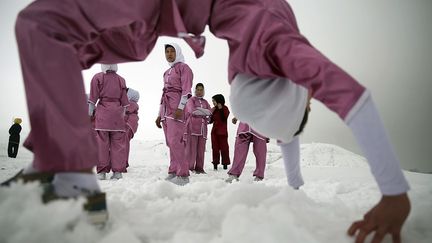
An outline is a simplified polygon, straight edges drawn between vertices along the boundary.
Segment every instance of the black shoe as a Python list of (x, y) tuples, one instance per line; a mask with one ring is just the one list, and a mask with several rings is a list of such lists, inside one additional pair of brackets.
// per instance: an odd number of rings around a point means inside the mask
[(213, 164), (214, 170), (218, 170), (218, 164)]
[(28, 174), (23, 174), (23, 170), (20, 170), (17, 174), (5, 181), (0, 184), (0, 186), (10, 186), (10, 184), (15, 183), (19, 181), (21, 181), (24, 183), (39, 181), (42, 184), (50, 183), (53, 181), (54, 177), (54, 173), (48, 172), (39, 172)]
[(223, 169), (226, 170), (228, 169), (228, 165), (223, 165)]
[[(83, 208), (86, 212), (89, 220), (92, 224), (99, 225), (106, 223), (108, 219), (108, 214), (106, 200), (106, 194), (102, 192), (95, 192), (88, 195), (82, 195), (88, 200), (83, 204)], [(42, 197), (42, 201), (46, 204), (53, 201), (58, 200), (65, 200), (72, 199), (69, 197), (61, 197), (56, 194), (54, 188), (53, 184), (49, 184), (44, 187), (44, 191)]]

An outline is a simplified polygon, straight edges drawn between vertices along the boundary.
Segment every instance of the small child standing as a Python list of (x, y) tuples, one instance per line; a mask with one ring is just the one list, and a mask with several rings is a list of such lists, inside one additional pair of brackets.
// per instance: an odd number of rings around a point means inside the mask
[[(250, 143), (253, 142), (253, 151), (255, 155), (256, 159), (256, 168), (253, 174), (255, 177), (254, 181), (259, 181), (263, 180), (264, 176), (265, 168), (266, 164), (267, 144), (269, 140), (267, 137), (261, 135), (255, 131), (247, 124), (243, 122), (240, 122), (237, 131), (237, 135), (235, 145), (234, 157), (232, 166), (228, 173), (229, 177), (226, 181), (230, 183), (234, 180), (238, 180), (244, 168), (249, 148)], [(237, 118), (233, 118), (231, 123), (236, 124), (237, 122)]]
[(228, 137), (227, 124), (227, 120), (230, 112), (227, 106), (225, 106), (225, 97), (221, 94), (217, 94), (212, 97), (212, 100), (214, 107), (212, 110), (212, 115), (210, 123), (213, 123), (211, 134), (212, 148), (212, 153), (214, 170), (217, 170), (218, 165), (220, 162), (220, 154), (222, 158), (223, 169), (227, 169), (230, 163), (229, 152)]
[(191, 97), (188, 101), (185, 108), (186, 129), (185, 132), (184, 137), (186, 141), (186, 159), (189, 163), (189, 169), (196, 172), (198, 174), (205, 173), (204, 168), (204, 159), (205, 149), (207, 137), (207, 126), (209, 119), (211, 115), (211, 108), (208, 102), (204, 98), (204, 85), (201, 83), (197, 83), (195, 89), (195, 96)]
[(127, 106), (125, 115), (126, 129), (125, 136), (126, 134), (126, 165), (128, 168), (129, 164), (130, 142), (130, 140), (135, 136), (133, 135), (137, 132), (138, 126), (138, 122), (139, 118), (138, 113), (139, 108), (138, 101), (140, 96), (138, 91), (131, 88), (127, 88), (127, 94), (129, 101), (130, 106)]
[(20, 118), (15, 118), (14, 120), (14, 124), (10, 127), (9, 131), (10, 137), (9, 136), (8, 151), (8, 156), (11, 158), (16, 158), (18, 151), (20, 139), (20, 133), (22, 129), (20, 124), (22, 121), (22, 119)]

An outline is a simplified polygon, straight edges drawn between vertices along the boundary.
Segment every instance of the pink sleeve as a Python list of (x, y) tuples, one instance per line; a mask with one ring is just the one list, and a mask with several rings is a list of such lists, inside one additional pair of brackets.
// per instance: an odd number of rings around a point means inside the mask
[(193, 80), (193, 73), (192, 71), (187, 64), (183, 64), (185, 65), (181, 65), (181, 78), (182, 92), (182, 96), (189, 95), (187, 96), (191, 96), (192, 92), (191, 92)]
[(94, 75), (91, 81), (90, 87), (90, 91), (89, 100), (87, 100), (95, 105), (100, 96), (99, 83), (98, 74), (97, 74), (95, 75)]

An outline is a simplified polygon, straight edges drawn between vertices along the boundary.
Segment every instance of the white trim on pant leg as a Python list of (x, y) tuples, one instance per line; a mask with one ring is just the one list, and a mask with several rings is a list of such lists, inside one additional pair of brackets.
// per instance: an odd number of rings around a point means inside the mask
[(383, 195), (398, 195), (406, 192), (409, 190), (409, 186), (404, 176), (400, 167), (400, 163), (395, 154), (392, 148), (389, 140), (378, 112), (375, 106), (371, 96), (368, 96), (356, 113), (351, 115), (352, 116), (347, 123), (354, 135), (358, 143), (362, 149), (370, 166), (373, 175), (378, 184), (380, 190)]
[(230, 100), (232, 112), (239, 120), (248, 124), (259, 133), (267, 137), (277, 139), (286, 142), (290, 142), (299, 128), (304, 115), (308, 100), (308, 93), (307, 89), (294, 83), (290, 80), (285, 78), (261, 78), (254, 76), (238, 73), (231, 84)]
[(300, 186), (305, 185), (301, 174), (300, 161), (300, 148), (299, 137), (295, 136), (291, 142), (287, 143), (278, 143), (281, 149), (285, 170), (287, 177), (288, 183), (291, 187), (295, 188), (299, 188)]

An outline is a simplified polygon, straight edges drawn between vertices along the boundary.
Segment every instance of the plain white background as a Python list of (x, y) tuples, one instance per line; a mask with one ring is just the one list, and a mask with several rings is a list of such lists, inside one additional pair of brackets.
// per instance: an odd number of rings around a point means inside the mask
[[(302, 33), (323, 53), (371, 90), (396, 151), (404, 169), (432, 172), (432, 164), (428, 153), (432, 148), (430, 140), (432, 133), (430, 128), (432, 99), (429, 94), (432, 89), (432, 49), (430, 45), (432, 41), (432, 0), (382, 0), (378, 1), (370, 0), (359, 1), (347, 0), (294, 0), (289, 1), (295, 12)], [(0, 105), (0, 129), (8, 129), (14, 117), (23, 117), (23, 134), (29, 131), (29, 127), (25, 96), (13, 28), (17, 13), (31, 1), (1, 0), (0, 5), (0, 52), (2, 57), (0, 61), (1, 72), (0, 81), (1, 86)], [(160, 38), (155, 48), (146, 61), (137, 63), (121, 64), (118, 73), (125, 78), (129, 86), (140, 91), (140, 126), (137, 136), (141, 139), (163, 138), (163, 132), (155, 128), (154, 124), (162, 87), (162, 74), (168, 67), (163, 55), (163, 43), (174, 41), (169, 38)], [(203, 82), (206, 87), (206, 97), (211, 103), (211, 96), (217, 93), (221, 93), (229, 97), (229, 88), (227, 78), (227, 66), (228, 50), (226, 42), (215, 38), (206, 30), (207, 43), (204, 57), (196, 60), (191, 51), (182, 40), (173, 40), (181, 45), (187, 61), (195, 73), (194, 83)], [(310, 120), (302, 139), (302, 143), (317, 142), (332, 143), (358, 153), (360, 152), (349, 130), (339, 118), (317, 102), (313, 100)], [(93, 74), (100, 71), (99, 64), (88, 70), (83, 72), (84, 82), (87, 88)], [(234, 137), (236, 126), (230, 125), (230, 136)]]

